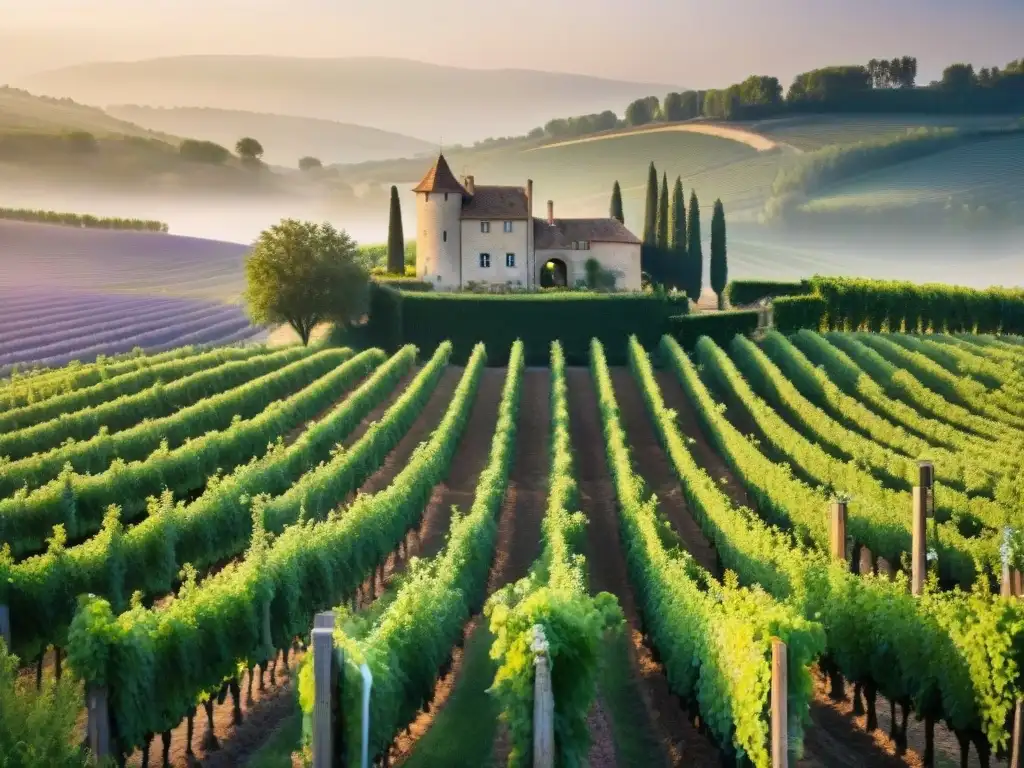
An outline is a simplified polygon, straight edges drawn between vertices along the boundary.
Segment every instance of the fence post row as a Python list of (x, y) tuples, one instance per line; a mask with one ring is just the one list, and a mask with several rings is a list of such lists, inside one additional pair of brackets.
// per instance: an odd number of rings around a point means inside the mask
[(788, 768), (788, 751), (787, 646), (779, 637), (772, 637), (771, 723), (771, 742), (772, 768)]
[(533, 768), (554, 768), (554, 707), (548, 651), (548, 644), (542, 626), (538, 624), (533, 627), (534, 638), (530, 647), (534, 654), (535, 678), (533, 729), (534, 742), (533, 747)]
[(311, 640), (313, 655), (314, 693), (314, 703), (312, 731), (313, 768), (335, 768), (334, 738), (334, 719), (337, 672), (335, 664), (334, 641), (333, 637), (335, 621), (334, 612), (324, 612), (316, 615)]

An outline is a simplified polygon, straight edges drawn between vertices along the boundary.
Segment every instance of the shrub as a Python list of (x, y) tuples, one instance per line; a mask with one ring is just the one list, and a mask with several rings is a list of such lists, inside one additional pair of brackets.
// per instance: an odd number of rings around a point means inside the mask
[(671, 334), (683, 348), (689, 351), (694, 348), (699, 338), (707, 336), (720, 346), (726, 346), (738, 334), (749, 334), (758, 328), (759, 311), (753, 310), (736, 311), (706, 313), (670, 318)]
[(428, 352), (447, 339), (454, 343), (453, 362), (465, 361), (476, 342), (483, 342), (488, 350), (488, 365), (504, 366), (513, 342), (519, 337), (525, 344), (528, 364), (546, 366), (551, 341), (560, 341), (569, 365), (586, 365), (589, 359), (589, 344), (592, 337), (600, 338), (613, 364), (624, 364), (627, 358), (628, 336), (636, 334), (643, 344), (654, 345), (669, 328), (669, 317), (686, 313), (686, 300), (659, 294), (603, 294), (568, 292), (492, 295), (461, 293), (400, 292), (389, 286), (373, 284), (371, 288), (369, 336), (373, 344), (390, 350), (411, 343)]
[(779, 331), (787, 334), (805, 328), (813, 330), (819, 330), (827, 310), (827, 302), (823, 297), (817, 294), (794, 296), (780, 296), (772, 301), (774, 326)]
[(231, 156), (230, 150), (214, 142), (201, 140), (184, 139), (179, 148), (180, 155), (184, 160), (214, 165), (223, 165)]
[(736, 306), (753, 304), (762, 299), (784, 296), (791, 296), (809, 294), (812, 289), (808, 281), (743, 280), (738, 281), (734, 280), (729, 283), (726, 290), (726, 294), (731, 305)]

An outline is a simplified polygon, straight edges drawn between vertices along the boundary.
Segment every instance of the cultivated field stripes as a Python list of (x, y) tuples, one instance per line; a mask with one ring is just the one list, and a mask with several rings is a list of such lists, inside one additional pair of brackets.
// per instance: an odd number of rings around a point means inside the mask
[[(162, 446), (143, 461), (116, 461), (103, 473), (87, 476), (68, 471), (31, 493), (21, 492), (0, 501), (0, 539), (7, 541), (16, 555), (40, 550), (54, 525), (63, 524), (67, 536), (74, 541), (96, 533), (110, 504), (119, 504), (124, 519), (130, 520), (146, 509), (146, 497), (160, 495), (163, 488), (168, 488), (178, 496), (204, 487), (209, 476), (219, 467), (225, 470), (249, 459), (265, 448), (266, 444), (239, 444), (245, 432), (235, 432), (224, 438), (221, 432), (214, 431), (188, 441), (173, 451)], [(197, 422), (192, 425), (194, 434), (196, 425), (211, 421), (214, 414), (226, 426), (232, 424), (237, 411), (254, 415), (275, 401), (309, 385), (329, 370), (351, 357), (350, 350), (329, 349), (299, 360), (274, 373), (249, 382), (226, 398), (208, 398), (191, 407)], [(226, 465), (225, 449), (237, 454), (231, 465)], [(205, 452), (202, 448), (214, 444), (221, 450)], [(203, 456), (212, 467), (196, 460)], [(154, 435), (143, 435), (150, 442)]]
[[(99, 318), (98, 322), (82, 322), (74, 332), (53, 332), (44, 327), (38, 335), (19, 338), (0, 348), (0, 366), (28, 360), (48, 360), (70, 352), (74, 352), (113, 341), (120, 341), (125, 335), (126, 325), (120, 318), (108, 322)], [(171, 307), (141, 312), (136, 315), (139, 321), (128, 326), (134, 334), (146, 334), (160, 330), (171, 332), (182, 326), (200, 322), (204, 325), (220, 322), (240, 314), (239, 308), (228, 305), (197, 307), (182, 314)]]
[(801, 394), (823, 409), (835, 420), (901, 455), (908, 460), (928, 459), (933, 461), (937, 480), (962, 492), (992, 496), (995, 489), (996, 476), (989, 467), (957, 452), (941, 447), (936, 447), (897, 424), (876, 413), (856, 398), (848, 395), (830, 379), (826, 373), (813, 365), (808, 358), (783, 335), (771, 330), (761, 341), (761, 348), (780, 369)]
[(195, 347), (183, 346), (162, 353), (148, 354), (138, 350), (120, 355), (99, 358), (93, 363), (74, 363), (58, 369), (33, 369), (0, 381), (0, 411), (27, 406), (79, 389), (95, 385), (109, 379), (151, 366), (194, 355), (201, 350)]
[(803, 330), (791, 337), (791, 341), (811, 362), (820, 367), (848, 395), (870, 407), (876, 413), (924, 440), (931, 446), (952, 451), (966, 451), (993, 467), (1001, 467), (1004, 463), (991, 453), (991, 442), (923, 413), (895, 396), (895, 391), (884, 389), (884, 384), (889, 381), (889, 371), (896, 372), (877, 353), (862, 347), (863, 354), (854, 353), (859, 360), (825, 340), (822, 336), (812, 331)]
[(258, 527), (244, 562), (227, 567), (201, 584), (186, 583), (176, 599), (160, 611), (135, 610), (117, 617), (105, 599), (89, 600), (77, 614), (69, 631), (68, 663), (82, 679), (108, 687), (111, 713), (118, 726), (119, 748), (127, 753), (144, 742), (147, 734), (172, 730), (204, 694), (218, 689), (225, 680), (237, 679), (240, 669), (266, 663), (278, 649), (289, 649), (297, 636), (306, 634), (315, 611), (329, 608), (348, 598), (397, 544), (421, 514), (435, 484), (446, 475), (465, 427), (486, 359), (482, 344), (471, 356), (442, 421), (425, 444), (421, 445), (388, 487), (376, 494), (360, 496), (342, 515), (331, 515), (324, 521), (291, 525), (271, 543)]
[(1020, 431), (1024, 425), (1024, 419), (1007, 412), (998, 404), (994, 402), (985, 385), (978, 381), (951, 374), (917, 348), (894, 341), (902, 334), (888, 334), (884, 337), (861, 333), (856, 333), (855, 338), (876, 351), (893, 364), (911, 374), (924, 386), (967, 410), (993, 422), (992, 427), (1007, 437), (1024, 437)]
[[(1005, 745), (1007, 718), (1019, 693), (1019, 660), (1012, 648), (1022, 634), (1024, 614), (1018, 602), (998, 599), (983, 589), (970, 594), (937, 591), (933, 582), (927, 582), (923, 598), (911, 595), (905, 574), (890, 578), (852, 573), (849, 561), (830, 560), (826, 548), (808, 548), (799, 540), (811, 510), (799, 511), (801, 483), (790, 478), (785, 468), (763, 461), (736, 460), (741, 454), (722, 447), (747, 442), (725, 419), (694, 365), (668, 336), (660, 345), (693, 409), (718, 450), (758, 500), (758, 506), (777, 520), (791, 523), (791, 534), (767, 525), (752, 510), (735, 507), (719, 485), (696, 463), (677, 421), (677, 413), (668, 408), (645, 351), (632, 339), (630, 354), (633, 371), (644, 392), (651, 418), (704, 533), (712, 540), (724, 566), (736, 572), (742, 583), (761, 586), (825, 628), (826, 650), (820, 665), (832, 676), (833, 694), (843, 694), (843, 676), (867, 694), (869, 728), (875, 721), (875, 693), (900, 702), (904, 710), (902, 734), (893, 723), (893, 736), (906, 745), (906, 713), (912, 706), (926, 721), (926, 750), (931, 750), (934, 724), (941, 720), (968, 737)], [(826, 498), (817, 503), (817, 517), (826, 519)]]
[[(850, 493), (858, 500), (850, 517), (849, 529), (856, 541), (864, 543), (874, 553), (894, 564), (899, 563), (902, 555), (911, 551), (910, 493), (889, 490), (857, 465), (836, 459), (791, 426), (752, 390), (728, 356), (710, 338), (704, 337), (697, 344), (696, 357), (703, 367), (704, 376), (711, 380), (752, 419), (772, 448), (830, 494)], [(963, 535), (954, 522), (937, 522), (938, 534), (936, 543), (943, 580), (969, 587), (978, 577), (978, 564), (991, 567), (999, 563), (999, 536), (973, 538)], [(822, 515), (815, 542), (820, 546), (827, 546), (828, 532)]]
[(923, 384), (911, 373), (897, 366), (875, 349), (850, 335), (830, 332), (824, 335), (826, 340), (847, 354), (886, 390), (890, 396), (896, 398), (938, 420), (965, 431), (970, 435), (988, 441), (1012, 440), (1013, 429), (981, 416), (935, 392)]
[[(105, 516), (103, 531), (84, 543), (67, 548), (59, 559), (47, 554), (29, 558), (9, 567), (8, 597), (12, 613), (13, 648), (24, 658), (35, 658), (50, 643), (59, 644), (73, 616), (78, 594), (96, 594), (109, 600), (117, 610), (125, 610), (128, 597), (137, 591), (148, 597), (162, 596), (174, 586), (185, 563), (200, 569), (222, 559), (242, 554), (252, 535), (252, 500), (261, 495), (279, 493), (326, 455), (335, 442), (342, 440), (415, 362), (415, 349), (407, 348), (378, 368), (385, 355), (377, 349), (364, 352), (324, 375), (307, 388), (274, 405), (254, 419), (236, 424), (225, 433), (210, 433), (194, 443), (194, 462), (214, 473), (230, 456), (226, 450), (231, 442), (244, 454), (270, 442), (269, 453), (242, 464), (225, 478), (210, 476), (204, 493), (190, 504), (175, 503), (167, 491), (152, 506), (150, 516), (125, 530), (116, 507)], [(273, 439), (319, 411), (372, 370), (374, 374), (287, 448)], [(127, 568), (113, 567), (124, 562)]]
[[(887, 489), (908, 492), (912, 489), (919, 474), (918, 463), (868, 439), (842, 425), (803, 396), (796, 387), (752, 341), (738, 335), (730, 346), (730, 356), (753, 388), (782, 414), (787, 414), (805, 436), (815, 439), (832, 454), (861, 467)], [(964, 536), (976, 536), (987, 528), (984, 535), (991, 536), (1001, 531), (1004, 524), (1024, 523), (1024, 515), (1018, 503), (1009, 509), (993, 502), (991, 488), (987, 498), (980, 496), (968, 497), (964, 492), (936, 481), (935, 516), (940, 523), (955, 520)]]
[(0, 412), (0, 431), (12, 431), (36, 424), (62, 414), (99, 404), (121, 396), (134, 394), (159, 381), (165, 385), (184, 377), (232, 361), (244, 360), (267, 352), (265, 348), (251, 347), (247, 348), (229, 348), (207, 351), (197, 350), (195, 354), (146, 367), (101, 382), (89, 387), (75, 390), (64, 395), (51, 398), (41, 403)]
[[(96, 311), (97, 308), (118, 306), (133, 307), (146, 303), (146, 298), (132, 295), (120, 295), (106, 296), (94, 294), (63, 291), (24, 294), (20, 291), (0, 288), (0, 298), (4, 299), (0, 311), (0, 321), (4, 329), (15, 328), (22, 330), (26, 328), (38, 327), (38, 315), (42, 313), (48, 316), (60, 319), (74, 315), (79, 316), (89, 311)], [(159, 298), (159, 303), (171, 303), (173, 299)]]
[(628, 442), (620, 418), (611, 376), (599, 341), (592, 341), (592, 370), (597, 387), (608, 461), (618, 501), (620, 529), (632, 580), (643, 605), (647, 633), (658, 649), (674, 691), (686, 701), (698, 703), (702, 716), (719, 743), (746, 757), (758, 768), (771, 767), (768, 712), (771, 693), (771, 637), (776, 636), (788, 644), (788, 698), (795, 716), (789, 719), (789, 740), (800, 745), (811, 688), (810, 666), (825, 648), (823, 628), (764, 592), (716, 582), (692, 557), (669, 541), (659, 515), (658, 502), (634, 471)]
[(114, 296), (110, 297), (98, 297), (91, 303), (75, 302), (65, 310), (48, 305), (38, 308), (28, 308), (18, 313), (18, 319), (0, 320), (0, 348), (7, 352), (16, 350), (10, 346), (11, 342), (35, 336), (43, 332), (51, 335), (78, 331), (94, 322), (104, 322), (130, 318), (140, 315), (159, 313), (176, 309), (180, 312), (212, 306), (209, 302), (187, 301), (173, 298), (127, 297)]
[[(354, 658), (363, 659), (370, 668), (381, 693), (372, 700), (369, 736), (370, 755), (386, 755), (399, 731), (407, 727), (434, 690), (434, 682), (463, 632), (464, 626), (483, 599), (498, 533), (496, 518), (504, 498), (514, 454), (517, 413), (521, 393), (524, 365), (523, 344), (519, 341), (512, 347), (490, 450), (477, 482), (471, 507), (451, 522), (444, 551), (421, 564), (405, 579), (379, 612), (374, 605), (367, 610), (371, 621), (356, 631), (345, 632), (343, 627), (335, 633), (335, 645)], [(355, 711), (342, 718), (349, 726), (345, 742), (349, 748), (349, 759), (354, 763), (361, 747), (360, 720)], [(345, 687), (357, 684), (359, 669), (347, 663), (341, 673), (346, 679), (338, 684)], [(355, 700), (342, 698), (347, 705)], [(308, 666), (303, 674), (312, 674)]]
[(165, 417), (202, 399), (249, 381), (309, 355), (311, 350), (294, 347), (246, 359), (226, 362), (212, 369), (203, 370), (164, 385), (159, 382), (141, 391), (71, 412), (0, 436), (0, 456), (6, 456), (12, 461), (44, 453), (69, 441), (86, 441), (132, 427), (144, 420)]

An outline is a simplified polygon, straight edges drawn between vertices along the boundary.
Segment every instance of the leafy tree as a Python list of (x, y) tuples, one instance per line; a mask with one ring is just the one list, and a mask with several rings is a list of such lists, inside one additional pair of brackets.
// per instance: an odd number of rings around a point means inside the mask
[(402, 218), (399, 195), (397, 186), (392, 185), (391, 191), (388, 238), (388, 273), (399, 275), (404, 273), (404, 257), (405, 251)]
[(298, 166), (301, 171), (309, 171), (322, 168), (323, 166), (322, 162), (318, 158), (311, 156), (306, 156), (299, 159)]
[(663, 103), (663, 116), (666, 122), (678, 121), (687, 119), (683, 104), (683, 93), (671, 92), (665, 96)]
[(667, 251), (669, 247), (669, 191), (667, 181), (667, 174), (663, 173), (658, 206), (657, 231), (657, 247)]
[(655, 96), (638, 99), (627, 106), (625, 114), (626, 123), (631, 126), (635, 127), (645, 125), (650, 123), (657, 119), (659, 112), (659, 99)]
[(83, 154), (89, 154), (97, 152), (100, 147), (96, 138), (92, 133), (84, 131), (73, 131), (66, 135), (67, 144), (70, 150), (76, 153)]
[(684, 289), (689, 298), (695, 302), (699, 300), (702, 289), (702, 253), (699, 204), (695, 189), (690, 195), (687, 223), (687, 264), (686, 277)]
[(977, 81), (973, 65), (961, 63), (957, 63), (946, 67), (942, 74), (942, 78), (940, 82), (941, 88), (948, 91), (964, 91), (968, 90), (975, 85)]
[(643, 237), (643, 243), (654, 247), (657, 243), (657, 217), (659, 201), (657, 175), (655, 166), (652, 160), (649, 167), (647, 187)]
[(710, 252), (710, 278), (711, 286), (717, 297), (719, 310), (724, 309), (724, 294), (728, 279), (726, 237), (726, 223), (723, 204), (720, 199), (715, 201), (711, 227)]
[(245, 296), (251, 318), (257, 323), (288, 323), (299, 335), (304, 345), (308, 343), (311, 331), (319, 323), (330, 319), (346, 325), (365, 311), (367, 297), (368, 275), (360, 265), (357, 245), (344, 230), (338, 231), (329, 223), (320, 224), (285, 219), (261, 233), (246, 260), (247, 287)]
[(186, 139), (179, 145), (179, 152), (182, 158), (189, 161), (218, 165), (225, 163), (230, 157), (229, 149), (210, 141)]
[(236, 142), (235, 149), (238, 156), (244, 161), (254, 162), (259, 160), (264, 153), (263, 147), (256, 139), (249, 137), (243, 137)]
[(624, 214), (621, 190), (619, 182), (615, 180), (610, 203), (610, 217), (615, 219), (624, 224)]

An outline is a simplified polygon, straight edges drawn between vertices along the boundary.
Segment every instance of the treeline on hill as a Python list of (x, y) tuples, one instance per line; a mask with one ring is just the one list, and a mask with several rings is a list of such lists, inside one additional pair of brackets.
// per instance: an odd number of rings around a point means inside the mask
[(159, 232), (168, 233), (168, 224), (161, 221), (114, 217), (100, 217), (87, 214), (81, 214), (43, 210), (0, 208), (0, 219), (27, 222), (53, 224), (85, 228), (142, 231)]
[[(626, 107), (623, 120), (612, 111), (554, 119), (528, 133), (526, 139), (564, 139), (626, 127), (638, 127), (657, 122), (674, 122), (702, 117), (733, 120), (760, 119), (784, 115), (821, 112), (914, 113), (1004, 113), (1024, 110), (1024, 58), (1009, 62), (1005, 67), (975, 69), (971, 63), (955, 63), (946, 67), (940, 80), (921, 87), (917, 83), (917, 57), (903, 56), (888, 60), (875, 58), (863, 65), (841, 65), (819, 68), (797, 75), (786, 92), (778, 77), (755, 75), (722, 89), (696, 90), (669, 93), (662, 98), (654, 95), (635, 100)], [(519, 136), (477, 142), (477, 146), (515, 141)]]
[[(649, 283), (684, 292), (691, 301), (698, 302), (703, 290), (703, 251), (699, 202), (696, 191), (692, 189), (687, 207), (681, 176), (676, 178), (670, 196), (667, 173), (663, 172), (659, 189), (657, 170), (652, 160), (649, 166), (645, 202), (645, 211), (641, 255), (641, 269)], [(714, 204), (711, 223), (709, 276), (711, 288), (718, 298), (719, 309), (724, 308), (724, 293), (728, 280), (725, 211), (719, 198)], [(615, 181), (610, 202), (610, 217), (624, 224), (624, 214), (620, 184)]]
[(852, 144), (827, 146), (798, 156), (778, 172), (765, 207), (765, 218), (770, 220), (792, 215), (804, 201), (828, 187), (851, 177), (899, 163), (917, 159), (948, 150), (969, 143), (1012, 136), (1024, 132), (1024, 121), (1016, 126), (978, 129), (931, 128), (921, 127), (902, 135), (863, 140)]

